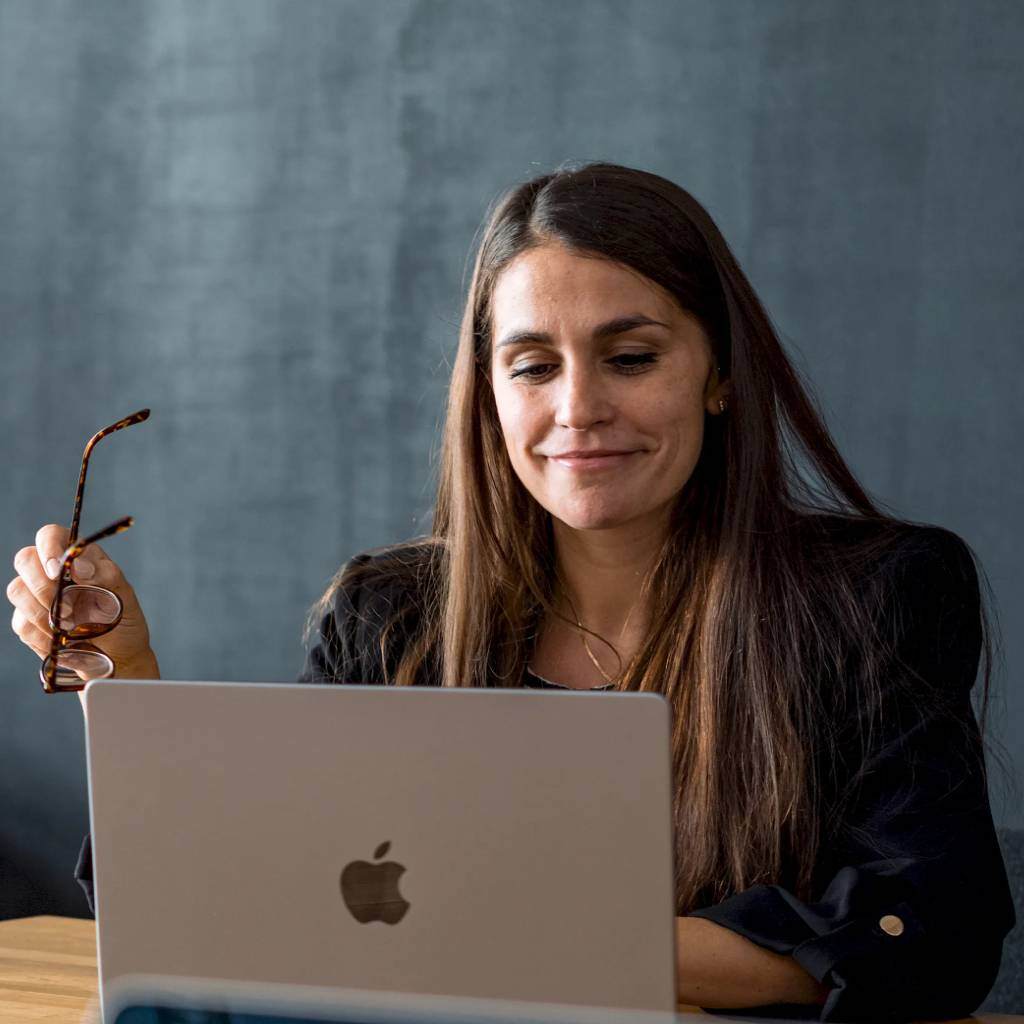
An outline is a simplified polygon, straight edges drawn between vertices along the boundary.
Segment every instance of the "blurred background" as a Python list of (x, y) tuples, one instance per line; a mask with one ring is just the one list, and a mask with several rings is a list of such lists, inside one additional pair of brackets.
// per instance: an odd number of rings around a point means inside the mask
[[(1005, 639), (992, 738), (1004, 745), (1010, 783), (1024, 772), (1022, 474), (1024, 273), (1021, 262), (1024, 219), (1024, 5), (1015, 2), (780, 0), (420, 0), (0, 0), (0, 550), (9, 560), (47, 522), (69, 523), (82, 448), (92, 432), (145, 405), (152, 419), (102, 442), (91, 462), (82, 531), (131, 513), (136, 527), (105, 543), (139, 593), (166, 679), (293, 680), (302, 663), (302, 619), (337, 567), (354, 553), (429, 530), (439, 431), (474, 235), (489, 203), (507, 186), (570, 161), (604, 159), (651, 170), (684, 185), (710, 210), (764, 302), (796, 363), (809, 376), (842, 451), (873, 495), (906, 517), (952, 528), (972, 546), (988, 573)], [(88, 913), (71, 871), (88, 821), (82, 718), (77, 699), (43, 695), (33, 656), (5, 625), (0, 641), (0, 916)], [(1021, 907), (1021, 810), (1011, 790), (994, 781), (993, 803)], [(1017, 929), (988, 1009), (1015, 1009), (1024, 969)]]

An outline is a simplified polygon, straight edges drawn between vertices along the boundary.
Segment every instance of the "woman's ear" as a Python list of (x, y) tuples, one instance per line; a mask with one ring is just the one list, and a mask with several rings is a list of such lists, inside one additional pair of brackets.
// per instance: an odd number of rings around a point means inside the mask
[(720, 415), (725, 411), (720, 403), (724, 404), (727, 410), (729, 396), (731, 389), (731, 380), (720, 378), (720, 368), (716, 365), (712, 369), (706, 390), (705, 405), (707, 412), (712, 415)]

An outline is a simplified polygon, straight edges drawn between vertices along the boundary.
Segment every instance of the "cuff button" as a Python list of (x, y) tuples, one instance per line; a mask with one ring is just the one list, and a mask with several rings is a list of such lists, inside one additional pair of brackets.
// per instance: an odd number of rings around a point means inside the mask
[(904, 923), (898, 916), (892, 915), (885, 915), (878, 922), (880, 928), (887, 934), (894, 937), (902, 934), (904, 930)]

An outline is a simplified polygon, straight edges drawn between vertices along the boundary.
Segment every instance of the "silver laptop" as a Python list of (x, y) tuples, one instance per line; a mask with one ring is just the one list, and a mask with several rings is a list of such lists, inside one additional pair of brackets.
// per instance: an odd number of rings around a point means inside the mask
[(85, 692), (90, 800), (101, 990), (127, 975), (223, 979), (669, 1012), (675, 1007), (674, 916), (668, 704), (654, 694), (108, 680), (90, 683)]

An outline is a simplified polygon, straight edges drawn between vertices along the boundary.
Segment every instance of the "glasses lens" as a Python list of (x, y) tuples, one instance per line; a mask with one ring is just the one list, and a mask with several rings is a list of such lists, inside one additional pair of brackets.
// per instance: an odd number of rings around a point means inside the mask
[[(58, 686), (75, 686), (89, 680), (107, 678), (114, 673), (114, 663), (106, 654), (95, 648), (83, 646), (64, 649), (58, 653), (56, 661), (56, 678), (54, 683)], [(50, 660), (48, 657), (41, 668), (44, 675), (49, 666)]]
[(63, 591), (57, 626), (73, 640), (86, 639), (104, 634), (113, 629), (121, 619), (123, 609), (122, 602), (114, 593), (104, 588), (86, 585), (69, 585)]

